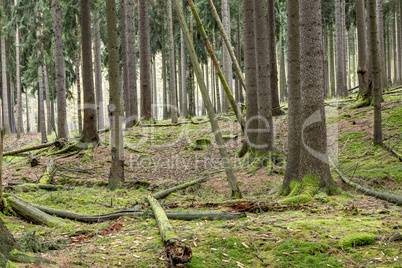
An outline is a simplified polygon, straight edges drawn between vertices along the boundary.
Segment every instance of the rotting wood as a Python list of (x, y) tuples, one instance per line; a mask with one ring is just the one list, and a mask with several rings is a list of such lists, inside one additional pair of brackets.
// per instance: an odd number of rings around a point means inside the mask
[(383, 143), (383, 148), (387, 151), (391, 153), (393, 155), (400, 161), (402, 162), (402, 154), (400, 154), (392, 147), (388, 145), (384, 144)]
[(194, 208), (209, 207), (214, 208), (223, 207), (230, 208), (231, 211), (242, 212), (249, 212), (253, 213), (257, 212), (261, 213), (271, 211), (281, 212), (291, 210), (299, 210), (308, 209), (312, 207), (305, 204), (287, 204), (271, 202), (247, 201), (237, 201), (239, 202), (234, 202), (212, 203), (196, 203), (186, 207), (196, 207)]
[(379, 199), (384, 200), (388, 202), (400, 205), (402, 205), (402, 197), (401, 197), (394, 195), (376, 191), (370, 189), (362, 186), (350, 180), (330, 161), (330, 163), (333, 168), (343, 181), (350, 186), (361, 192), (365, 195), (372, 196)]
[(169, 259), (170, 265), (172, 267), (176, 266), (176, 264), (180, 264), (190, 262), (192, 258), (192, 251), (189, 245), (180, 241), (177, 235), (174, 231), (164, 211), (157, 200), (153, 196), (148, 196), (148, 201), (151, 206), (157, 222), (161, 237), (161, 239), (165, 246), (167, 258)]
[(35, 153), (30, 153), (29, 155), (29, 159), (28, 161), (31, 167), (34, 167), (38, 165), (39, 164), (39, 160)]
[(51, 184), (53, 180), (53, 177), (56, 171), (58, 166), (55, 160), (53, 159), (52, 159), (47, 166), (45, 171), (44, 173), (39, 180), (40, 183), (43, 184)]
[(75, 189), (72, 187), (68, 187), (57, 185), (48, 185), (29, 183), (15, 183), (9, 182), (6, 188), (4, 189), (11, 190), (19, 189), (23, 192), (35, 191), (39, 189), (40, 189), (48, 191), (70, 190), (71, 190)]
[(153, 197), (157, 199), (161, 199), (165, 197), (178, 190), (181, 190), (204, 181), (208, 178), (206, 177), (202, 177), (204, 178), (201, 178), (178, 185), (158, 192), (153, 195)]
[(14, 196), (11, 196), (7, 198), (7, 202), (9, 203), (13, 210), (24, 218), (34, 223), (41, 225), (45, 225), (49, 227), (55, 227), (59, 226), (63, 224), (60, 220), (32, 206), (28, 203), (19, 198), (18, 198)]
[(57, 145), (56, 144), (56, 142), (50, 142), (52, 143), (48, 143), (39, 145), (17, 150), (6, 152), (3, 154), (3, 158), (5, 156), (15, 156), (21, 153), (33, 151), (49, 147)]

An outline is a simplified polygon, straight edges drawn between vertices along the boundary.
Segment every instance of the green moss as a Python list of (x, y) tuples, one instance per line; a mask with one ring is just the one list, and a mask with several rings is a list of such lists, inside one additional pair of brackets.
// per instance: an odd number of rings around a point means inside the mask
[(206, 150), (208, 145), (211, 144), (211, 139), (207, 138), (200, 138), (195, 140), (193, 145), (190, 147), (194, 150), (204, 151)]
[(319, 182), (319, 181), (317, 177), (313, 175), (306, 175), (303, 179), (301, 183), (298, 183), (294, 181), (291, 182), (291, 193), (290, 193), (288, 198), (283, 199), (277, 202), (284, 203), (307, 203), (313, 200), (313, 196), (318, 192), (319, 186), (318, 188)]
[(355, 109), (365, 107), (372, 105), (372, 102), (370, 100), (366, 99), (362, 100), (350, 106), (351, 109)]
[(359, 234), (354, 234), (348, 235), (341, 240), (340, 243), (340, 247), (345, 248), (343, 249), (351, 248), (355, 248), (353, 247), (358, 246), (369, 245), (374, 244), (376, 235), (372, 234), (364, 233), (357, 233)]

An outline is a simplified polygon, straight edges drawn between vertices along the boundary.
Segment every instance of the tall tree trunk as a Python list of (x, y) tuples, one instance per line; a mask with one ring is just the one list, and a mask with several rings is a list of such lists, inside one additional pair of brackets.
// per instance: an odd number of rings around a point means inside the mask
[(398, 45), (397, 32), (397, 10), (398, 4), (397, 6), (397, 1), (394, 1), (394, 16), (392, 21), (393, 41), (393, 83), (396, 83), (398, 76), (398, 53), (397, 49)]
[(283, 33), (283, 28), (280, 37), (280, 61), (280, 99), (284, 101), (287, 96), (287, 84), (286, 80), (285, 61), (285, 47)]
[(366, 25), (365, 15), (364, 0), (357, 0), (356, 7), (356, 21), (357, 25), (358, 43), (358, 65), (357, 72), (359, 83), (359, 95), (364, 95), (367, 91), (367, 76), (366, 53), (366, 28), (365, 23)]
[(135, 20), (134, 16), (135, 12), (135, 5), (134, 0), (125, 0), (126, 2), (125, 8), (126, 16), (126, 36), (127, 40), (126, 45), (127, 45), (128, 69), (128, 79), (129, 103), (130, 112), (129, 110), (130, 117), (128, 121), (126, 119), (126, 127), (130, 128), (137, 124), (138, 120), (138, 110), (137, 87), (137, 76), (136, 63), (137, 65), (136, 56), (135, 31)]
[(350, 61), (349, 68), (349, 74), (351, 82), (351, 88), (355, 86), (355, 74), (352, 78), (352, 74), (354, 74), (356, 67), (355, 64), (355, 53), (356, 55), (355, 46), (355, 37), (354, 39), (355, 33), (355, 29), (353, 28), (351, 28), (349, 32), (349, 57)]
[[(6, 50), (5, 45), (6, 47), (5, 39), (6, 35), (5, 30), (2, 29), (1, 32), (0, 40), (1, 46), (1, 61), (2, 67), (1, 65), (2, 73), (2, 109), (2, 126), (5, 130), (5, 133), (10, 133), (9, 114), (8, 92), (7, 77), (7, 71), (6, 54)], [(1, 22), (0, 24), (3, 28), (5, 25), (5, 18), (3, 15), (0, 20)], [(2, 7), (4, 3), (5, 2), (1, 1)]]
[[(372, 51), (371, 44), (371, 26), (369, 21), (370, 17), (370, 11), (368, 3), (366, 7), (366, 12), (367, 16), (366, 21), (367, 25), (366, 26), (367, 30), (365, 31), (367, 32), (366, 47), (367, 50), (366, 55), (367, 76), (367, 86), (366, 84), (367, 89), (364, 96), (362, 96), (370, 102), (373, 100), (373, 72), (372, 61), (371, 56), (372, 58), (371, 49)], [(369, 0), (366, 1), (367, 4)]]
[(94, 92), (93, 66), (91, 42), (91, 23), (90, 0), (81, 0), (81, 31), (82, 53), (82, 60), (83, 66), (82, 71), (83, 89), (84, 111), (84, 116), (82, 136), (80, 140), (83, 143), (90, 143), (94, 145), (92, 146), (97, 146), (99, 142), (99, 137), (97, 132), (96, 117), (96, 108)]
[(158, 89), (157, 91), (156, 74), (156, 59), (154, 56), (153, 65), (153, 72), (152, 70), (153, 76), (153, 104), (154, 112), (153, 110), (154, 115), (154, 119), (157, 120), (158, 118), (158, 99), (157, 95)]
[(269, 35), (265, 9), (266, 10), (265, 2), (261, 1), (254, 1), (254, 16), (255, 56), (257, 76), (258, 108), (258, 114), (259, 118), (258, 125), (258, 133), (256, 150), (262, 155), (274, 150), (274, 130), (271, 103), (271, 93), (269, 71), (270, 73), (269, 58), (269, 49), (268, 45)]
[(141, 108), (141, 118), (145, 121), (149, 121), (152, 117), (151, 104), (152, 106), (151, 91), (150, 63), (150, 43), (149, 34), (148, 11), (148, 0), (138, 0), (139, 26), (139, 33), (140, 65), (140, 72)]
[[(275, 116), (282, 115), (283, 113), (280, 108), (279, 96), (278, 85), (278, 77), (276, 49), (275, 34), (275, 11), (274, 0), (268, 0), (268, 9), (267, 7), (268, 12), (267, 19), (268, 17), (269, 45), (269, 49), (270, 53), (269, 57), (271, 70), (270, 75), (271, 90), (272, 110), (272, 115)], [(247, 89), (248, 91), (248, 86)], [(246, 94), (247, 96), (247, 91)]]
[[(294, 179), (298, 180), (299, 176), (300, 150), (301, 142), (301, 128), (300, 124), (301, 116), (300, 66), (300, 38), (299, 15), (299, 0), (288, 2), (287, 9), (288, 47), (288, 69), (289, 73), (288, 82), (289, 97), (288, 110), (288, 151), (286, 171), (282, 186), (282, 191), (287, 195), (290, 191), (290, 182)], [(332, 30), (330, 30), (330, 39), (332, 34)]]
[[(216, 98), (217, 108), (216, 106), (217, 112), (217, 113), (221, 113), (222, 111), (220, 93), (219, 82), (219, 78), (215, 71), (215, 84)], [(216, 47), (215, 33), (213, 31), (213, 50), (216, 51), (215, 49)]]
[(324, 67), (323, 65), (324, 71), (324, 97), (327, 98), (328, 98), (329, 94), (329, 62), (328, 43), (328, 31), (326, 27), (324, 34), (323, 32), (324, 41), (323, 39), (324, 60)]
[(127, 125), (130, 125), (131, 105), (130, 99), (129, 80), (129, 73), (128, 60), (129, 62), (127, 50), (128, 45), (127, 38), (127, 27), (126, 6), (127, 0), (120, 0), (119, 16), (120, 24), (120, 28), (119, 30), (121, 38), (121, 50), (122, 68), (123, 92), (124, 105), (126, 121), (126, 128), (128, 128)]
[(346, 66), (347, 81), (347, 89), (351, 89), (351, 79), (350, 70), (351, 66), (350, 59), (350, 36), (347, 32), (346, 37), (346, 42), (345, 40), (346, 46), (346, 62), (345, 60), (347, 67)]
[(335, 61), (334, 42), (334, 37), (333, 28), (334, 27), (330, 26), (329, 31), (329, 52), (330, 58), (329, 62), (330, 66), (330, 95), (331, 97), (335, 97), (336, 95), (336, 87), (335, 80), (336, 82), (335, 75)]
[(182, 103), (183, 102), (182, 97), (183, 96), (182, 91), (183, 86), (182, 85), (182, 81), (183, 81), (182, 77), (182, 73), (181, 62), (182, 64), (181, 55), (181, 42), (179, 42), (177, 46), (177, 54), (176, 52), (177, 58), (177, 64), (176, 62), (178, 76), (177, 77), (178, 91), (177, 89), (178, 99), (178, 105), (179, 117), (183, 114), (183, 110)]
[[(15, 48), (16, 52), (16, 74), (17, 94), (17, 139), (19, 139), (24, 131), (23, 124), (22, 102), (21, 84), (20, 67), (20, 62), (19, 41), (19, 30), (18, 21), (17, 24), (15, 36), (16, 40)], [(14, 5), (17, 6), (17, 0), (14, 0)]]
[(346, 22), (345, 16), (346, 18), (345, 7), (345, 0), (341, 0), (341, 9), (342, 25), (341, 30), (342, 28), (342, 45), (343, 65), (344, 85), (343, 87), (344, 91), (343, 96), (348, 96), (348, 90), (347, 77), (349, 74), (347, 68), (347, 43), (346, 26)]
[(168, 112), (167, 93), (167, 81), (166, 60), (165, 37), (165, 33), (162, 33), (162, 66), (163, 86), (163, 119), (166, 120), (168, 119)]
[[(81, 79), (80, 70), (80, 61), (81, 49), (81, 45), (79, 41), (77, 41), (77, 51), (75, 53), (75, 63), (77, 82), (76, 86), (77, 88), (77, 107), (78, 121), (79, 135), (82, 135), (82, 130), (83, 128), (82, 123), (82, 119), (81, 98), (81, 82), (80, 77)], [(77, 40), (79, 39), (79, 27), (78, 14), (76, 14), (76, 32)]]
[(400, 0), (399, 2), (399, 22), (397, 23), (398, 27), (398, 31), (399, 41), (398, 40), (399, 46), (398, 60), (399, 66), (399, 82), (402, 82), (402, 4)]
[[(259, 127), (258, 116), (258, 95), (256, 61), (256, 49), (254, 25), (255, 11), (252, 0), (248, 0), (243, 2), (243, 38), (245, 71), (246, 83), (247, 108), (245, 130), (245, 141), (252, 150), (254, 150), (257, 143), (258, 132), (257, 131)], [(269, 67), (273, 66), (271, 61)]]
[(122, 125), (120, 113), (121, 113), (120, 109), (121, 93), (119, 82), (120, 78), (119, 69), (119, 61), (117, 37), (116, 18), (116, 5), (114, 0), (107, 0), (106, 3), (107, 27), (108, 39), (108, 51), (109, 73), (110, 95), (109, 115), (111, 119), (111, 144), (112, 160), (109, 178), (109, 186), (112, 190), (122, 186), (125, 180), (124, 177), (124, 155), (123, 142)]
[[(181, 102), (183, 115), (186, 119), (188, 117), (187, 98), (187, 92), (186, 73), (186, 57), (184, 39), (182, 30), (180, 30), (180, 34), (181, 50), (180, 52), (181, 56), (181, 61), (180, 65), (181, 71), (182, 77), (181, 75), (182, 83), (181, 81), (182, 87), (182, 104)], [(181, 5), (183, 9), (183, 0), (181, 0)]]
[(299, 127), (301, 127), (301, 143), (299, 180), (303, 178), (307, 175), (312, 175), (318, 177), (320, 189), (328, 193), (333, 193), (336, 186), (332, 179), (329, 165), (327, 149), (327, 139), (326, 122), (324, 102), (322, 62), (323, 58), (322, 43), (322, 32), (321, 1), (311, 0), (300, 0), (300, 55), (301, 63), (300, 68), (304, 74), (300, 76), (301, 96), (301, 117), (299, 123)]
[[(14, 105), (15, 101), (15, 97), (14, 82), (12, 78), (11, 79), (10, 74), (7, 75), (9, 83), (8, 89), (9, 87), (9, 95), (8, 93), (9, 99), (9, 105), (10, 125), (10, 132), (14, 134), (15, 132), (16, 134), (16, 126), (14, 109), (15, 107)], [(9, 54), (11, 53), (6, 53)]]
[(391, 83), (392, 79), (391, 81), (391, 39), (390, 34), (391, 36), (390, 30), (390, 26), (388, 21), (386, 29), (386, 35), (387, 39), (386, 46), (387, 64), (387, 79), (388, 83)]
[(379, 52), (380, 71), (381, 79), (381, 89), (384, 89), (388, 87), (387, 82), (386, 66), (385, 63), (386, 62), (385, 51), (384, 29), (383, 12), (383, 0), (376, 0), (376, 13), (377, 25)]
[(379, 40), (377, 24), (376, 0), (369, 0), (369, 4), (370, 16), (369, 18), (371, 34), (371, 39), (368, 41), (371, 42), (371, 54), (373, 77), (373, 84), (374, 106), (374, 145), (383, 145), (382, 137), (381, 114), (382, 88), (381, 90), (381, 74), (380, 72), (381, 68), (379, 48), (380, 47), (378, 44)]
[(169, 52), (170, 74), (171, 72), (170, 80), (171, 104), (171, 113), (172, 123), (177, 123), (178, 121), (178, 115), (177, 110), (178, 112), (177, 101), (176, 79), (175, 70), (175, 60), (174, 56), (175, 52), (173, 36), (173, 29), (172, 6), (172, 0), (167, 0), (168, 23), (168, 36), (169, 48)]
[[(223, 68), (223, 72), (226, 79), (230, 89), (232, 93), (233, 91), (232, 80), (232, 61), (228, 50), (224, 42), (223, 37), (222, 40), (222, 47), (223, 55), (222, 53)], [(229, 41), (231, 41), (231, 26), (230, 15), (229, 0), (222, 0), (221, 11), (222, 9), (222, 23), (224, 27), (224, 29), (227, 34)], [(222, 97), (222, 107), (224, 112), (228, 111), (229, 107), (229, 102), (222, 89), (221, 93)]]
[[(38, 68), (38, 79), (39, 83), (38, 94), (38, 101), (40, 104), (39, 108), (38, 106), (39, 112), (39, 119), (40, 117), (39, 123), (39, 127), (41, 135), (41, 142), (43, 143), (47, 143), (46, 126), (44, 103), (43, 94), (43, 77), (42, 66), (41, 64)], [(41, 57), (41, 54), (38, 50), (38, 56)]]
[(45, 93), (46, 101), (46, 110), (47, 128), (47, 133), (50, 135), (52, 132), (51, 112), (51, 105), (50, 94), (48, 74), (47, 69), (46, 58), (44, 55), (44, 63), (43, 67), (44, 77)]
[[(194, 67), (191, 62), (190, 60), (189, 62), (189, 84), (190, 82), (189, 91), (189, 115), (191, 116), (195, 116), (195, 89), (194, 82), (195, 84), (194, 73)], [(193, 43), (193, 17), (191, 17), (190, 22), (190, 27), (191, 39)]]
[(341, 2), (344, 0), (335, 0), (335, 17), (336, 23), (335, 21), (336, 27), (336, 88), (336, 93), (337, 97), (344, 96), (345, 91), (344, 86), (345, 86), (344, 75), (344, 67), (343, 44), (343, 36), (342, 25), (343, 27), (342, 18), (342, 6)]
[(66, 107), (66, 100), (65, 77), (65, 71), (63, 51), (62, 32), (62, 24), (61, 11), (60, 0), (52, 0), (53, 23), (55, 50), (56, 89), (57, 95), (57, 122), (58, 138), (68, 138), (67, 116)]
[(99, 11), (94, 11), (94, 21), (93, 25), (94, 29), (93, 28), (94, 34), (94, 51), (95, 65), (94, 63), (95, 69), (95, 83), (96, 101), (97, 117), (98, 129), (104, 129), (104, 118), (103, 103), (102, 82), (102, 78), (101, 55), (101, 47), (100, 26), (100, 22)]
[(28, 91), (29, 90), (25, 89), (26, 105), (26, 113), (27, 123), (26, 121), (27, 125), (27, 133), (29, 133), (31, 129), (30, 128), (30, 122), (29, 107)]

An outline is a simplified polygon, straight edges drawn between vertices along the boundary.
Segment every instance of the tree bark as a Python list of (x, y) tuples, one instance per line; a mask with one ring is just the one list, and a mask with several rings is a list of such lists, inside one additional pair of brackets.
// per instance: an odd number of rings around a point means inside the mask
[(398, 53), (397, 49), (398, 45), (397, 34), (397, 24), (396, 24), (398, 20), (397, 19), (397, 1), (394, 1), (394, 8), (392, 24), (393, 38), (393, 78), (392, 82), (395, 83), (398, 81)]
[(365, 15), (364, 0), (357, 0), (356, 7), (356, 21), (357, 25), (358, 43), (358, 65), (357, 72), (359, 83), (359, 95), (363, 95), (367, 90), (367, 78), (366, 55), (366, 22)]
[(173, 35), (173, 29), (172, 6), (172, 0), (167, 0), (168, 23), (168, 36), (169, 48), (169, 52), (170, 74), (171, 72), (170, 79), (170, 85), (171, 103), (170, 107), (171, 111), (171, 116), (172, 122), (173, 124), (178, 122), (178, 116), (177, 97), (175, 67), (175, 60), (174, 55), (175, 53)]
[[(6, 45), (5, 41), (6, 35), (4, 30), (1, 30), (0, 42), (1, 44), (1, 54), (2, 84), (2, 118), (0, 115), (0, 119), (2, 122), (1, 126), (4, 128), (6, 133), (10, 133), (9, 114), (8, 92), (7, 77), (7, 68), (6, 55), (6, 51), (5, 47)], [(3, 15), (0, 20), (0, 24), (3, 28), (5, 25), (5, 18)], [(2, 6), (4, 6), (4, 0), (1, 1)]]
[(386, 64), (385, 49), (384, 29), (383, 10), (383, 0), (376, 0), (376, 10), (377, 30), (378, 34), (377, 35), (378, 39), (379, 59), (380, 65), (381, 87), (382, 90), (388, 88), (386, 68), (385, 62)]
[(381, 72), (380, 53), (378, 43), (379, 43), (377, 25), (376, 0), (369, 0), (370, 17), (369, 18), (371, 34), (371, 39), (368, 41), (371, 42), (371, 57), (372, 63), (371, 63), (373, 75), (373, 84), (374, 106), (374, 145), (382, 145), (383, 143), (382, 137), (381, 112), (382, 93), (381, 84)]
[(44, 75), (45, 95), (46, 99), (46, 113), (47, 129), (47, 133), (50, 135), (52, 132), (51, 112), (51, 104), (50, 95), (49, 82), (47, 69), (46, 58), (44, 55), (44, 63), (43, 67)]
[(150, 46), (148, 16), (148, 5), (147, 0), (139, 0), (138, 3), (139, 25), (139, 33), (140, 65), (140, 73), (141, 107), (141, 117), (144, 121), (148, 121), (152, 118), (151, 105), (152, 105), (151, 92), (150, 64)]
[[(38, 92), (38, 100), (39, 104), (40, 104), (38, 108), (39, 110), (39, 119), (40, 117), (39, 123), (39, 127), (41, 135), (41, 142), (43, 143), (47, 143), (46, 126), (45, 120), (45, 116), (43, 94), (43, 80), (42, 65), (39, 65), (38, 70), (38, 79), (39, 83)], [(38, 58), (41, 58), (41, 53), (39, 49), (38, 52)], [(37, 35), (39, 38), (39, 31), (37, 31)]]
[(287, 96), (287, 84), (286, 80), (285, 61), (285, 49), (283, 33), (281, 33), (280, 38), (279, 48), (280, 52), (280, 98), (281, 100), (285, 100)]
[(101, 47), (100, 26), (100, 22), (99, 11), (94, 11), (94, 21), (93, 25), (94, 37), (94, 51), (95, 65), (94, 63), (95, 69), (95, 87), (96, 97), (97, 119), (97, 125), (98, 129), (104, 129), (104, 115), (103, 104), (102, 81), (102, 77), (101, 54)]
[[(220, 92), (219, 83), (219, 78), (215, 70), (215, 77), (214, 75), (215, 80), (215, 84), (216, 100), (217, 105), (216, 106), (217, 114), (221, 113), (222, 112)], [(215, 33), (213, 33), (213, 42), (212, 49), (215, 51), (216, 46)]]
[[(269, 47), (270, 55), (269, 55), (271, 71), (270, 81), (271, 85), (272, 115), (277, 116), (284, 114), (280, 107), (279, 97), (278, 82), (277, 58), (276, 52), (275, 23), (275, 11), (274, 0), (268, 0), (268, 13), (267, 17), (268, 21), (269, 37)], [(243, 53), (246, 54), (246, 52)], [(248, 85), (247, 88), (248, 90)]]
[[(17, 139), (19, 139), (24, 131), (23, 124), (22, 102), (21, 83), (20, 65), (19, 38), (19, 26), (17, 21), (17, 24), (15, 36), (16, 42), (15, 46), (16, 60), (16, 74), (17, 94)], [(14, 5), (17, 6), (17, 0), (14, 0)]]
[(336, 90), (335, 68), (335, 61), (334, 42), (334, 37), (333, 28), (331, 25), (329, 28), (329, 53), (330, 57), (329, 61), (330, 67), (330, 92), (329, 96), (331, 97), (335, 97), (336, 95)]
[[(290, 74), (288, 81), (289, 98), (288, 111), (288, 151), (286, 171), (282, 186), (282, 191), (287, 195), (290, 191), (290, 182), (294, 179), (299, 178), (300, 149), (301, 143), (301, 129), (300, 125), (301, 115), (301, 102), (300, 79), (300, 38), (299, 15), (299, 0), (288, 2), (287, 8), (288, 26), (288, 70)], [(330, 30), (330, 38), (331, 40), (332, 30)]]
[(112, 159), (109, 178), (109, 187), (114, 190), (115, 189), (122, 186), (125, 180), (124, 175), (124, 152), (123, 145), (122, 122), (120, 107), (121, 95), (120, 84), (119, 61), (117, 37), (116, 18), (116, 5), (114, 0), (107, 0), (106, 3), (107, 29), (107, 38), (109, 57), (108, 55), (109, 67), (110, 102), (109, 107), (109, 116), (111, 119), (111, 149)]
[(58, 118), (57, 122), (58, 138), (68, 138), (67, 114), (66, 109), (66, 100), (65, 77), (65, 71), (63, 51), (62, 31), (62, 22), (60, 0), (52, 0), (53, 22), (55, 54), (56, 85), (57, 99), (57, 110)]
[(82, 72), (84, 103), (84, 116), (82, 136), (80, 140), (83, 143), (88, 144), (92, 144), (93, 146), (97, 146), (99, 142), (99, 137), (97, 132), (96, 117), (96, 108), (94, 92), (93, 65), (92, 57), (91, 36), (91, 23), (90, 0), (81, 0), (81, 31), (82, 53), (82, 59), (83, 65)]
[(0, 211), (2, 210), (3, 206), (3, 201), (2, 197), (3, 191), (3, 156), (3, 144), (4, 134), (4, 130), (2, 127), (0, 130)]
[(300, 70), (303, 70), (303, 75), (300, 76), (301, 96), (301, 118), (299, 127), (301, 127), (301, 147), (299, 168), (300, 167), (298, 180), (302, 180), (307, 175), (312, 175), (317, 177), (319, 181), (319, 188), (323, 191), (329, 194), (333, 194), (337, 188), (335, 183), (332, 179), (330, 171), (327, 149), (327, 139), (326, 122), (324, 102), (322, 60), (323, 60), (322, 41), (322, 32), (321, 1), (309, 0), (300, 0), (300, 57), (301, 61)]
[[(27, 123), (26, 121), (27, 125), (27, 133), (31, 132), (30, 131), (30, 122), (29, 107), (28, 90), (25, 90), (26, 107), (26, 113)], [(1, 120), (1, 113), (0, 115), (0, 122)]]
[[(232, 81), (232, 62), (229, 51), (225, 43), (224, 38), (222, 38), (222, 57), (223, 73), (227, 80), (230, 92), (233, 92)], [(231, 20), (230, 15), (229, 0), (222, 0), (221, 2), (222, 22), (225, 32), (229, 34), (227, 36), (229, 44), (231, 41)], [(224, 112), (227, 112), (229, 108), (229, 101), (226, 97), (222, 97), (222, 108)], [(221, 92), (222, 96), (226, 95), (223, 90)]]
[[(181, 71), (182, 77), (181, 75), (182, 80), (181, 85), (182, 83), (182, 109), (183, 117), (188, 118), (188, 110), (187, 105), (188, 107), (187, 96), (187, 91), (186, 72), (186, 57), (184, 39), (182, 30), (180, 30), (180, 34), (181, 50), (180, 49), (181, 57), (181, 61), (180, 65)], [(183, 0), (181, 0), (181, 5), (183, 9), (184, 3), (183, 5)]]
[(343, 26), (342, 19), (342, 6), (341, 2), (344, 0), (335, 0), (335, 11), (336, 39), (336, 81), (337, 79), (336, 86), (336, 95), (339, 97), (344, 96), (345, 91), (344, 86), (345, 88), (344, 73), (344, 66), (343, 43), (343, 34), (342, 27)]

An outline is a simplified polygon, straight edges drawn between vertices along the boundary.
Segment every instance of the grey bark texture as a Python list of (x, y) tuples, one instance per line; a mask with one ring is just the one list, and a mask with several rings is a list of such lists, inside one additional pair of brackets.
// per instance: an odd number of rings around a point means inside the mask
[(61, 11), (60, 0), (52, 0), (53, 23), (55, 50), (55, 59), (56, 81), (57, 103), (57, 124), (58, 138), (68, 138), (67, 116), (66, 105), (65, 73), (64, 59), (63, 52), (62, 29), (62, 24)]
[(334, 36), (333, 29), (334, 28), (330, 27), (329, 32), (329, 55), (330, 83), (330, 95), (328, 95), (332, 97), (336, 96), (336, 90), (335, 67), (335, 61), (334, 42)]
[[(15, 35), (16, 43), (15, 47), (16, 53), (16, 75), (17, 95), (17, 138), (19, 139), (24, 131), (23, 123), (22, 104), (21, 82), (20, 65), (19, 41), (19, 27), (17, 22), (16, 32)], [(17, 0), (14, 0), (14, 3), (16, 7), (17, 5)]]
[(141, 118), (145, 121), (149, 121), (152, 117), (151, 104), (152, 106), (151, 91), (150, 63), (150, 43), (149, 34), (148, 11), (148, 0), (138, 0), (139, 27), (139, 35), (140, 67), (140, 82), (141, 100), (140, 104), (141, 112)]
[(173, 124), (178, 122), (178, 115), (177, 98), (176, 75), (171, 75), (176, 73), (175, 72), (175, 56), (174, 58), (175, 53), (173, 35), (173, 29), (172, 6), (172, 0), (167, 0), (168, 25), (168, 31), (169, 53), (169, 58), (170, 74), (171, 72), (170, 79), (170, 84), (171, 104), (170, 109), (171, 107), (171, 114), (172, 122)]
[(357, 25), (358, 45), (358, 66), (357, 71), (359, 83), (359, 95), (363, 95), (367, 90), (367, 78), (366, 55), (366, 24), (365, 15), (364, 0), (357, 0), (356, 7), (356, 21)]
[[(222, 37), (222, 46), (223, 52), (222, 56), (223, 66), (223, 73), (226, 78), (227, 82), (232, 93), (233, 92), (233, 88), (232, 86), (233, 82), (232, 75), (232, 61), (228, 50), (225, 44), (225, 42)], [(230, 17), (230, 13), (229, 0), (222, 0), (221, 4), (222, 18), (222, 22), (224, 29), (227, 34), (227, 36), (230, 43), (231, 41), (231, 28), (230, 24), (231, 22)], [(223, 112), (226, 112), (230, 107), (229, 102), (223, 90), (221, 90), (222, 100), (222, 104)]]
[[(182, 30), (180, 30), (180, 35), (181, 49), (180, 54), (181, 52), (181, 61), (180, 65), (181, 71), (182, 76), (181, 74), (182, 83), (181, 81), (182, 87), (182, 101), (181, 105), (182, 109), (183, 117), (187, 118), (188, 117), (187, 98), (187, 92), (186, 73), (186, 57), (184, 39)], [(181, 0), (181, 5), (183, 9), (183, 0)]]
[(97, 119), (98, 129), (104, 129), (104, 115), (103, 104), (102, 81), (102, 77), (101, 54), (101, 47), (100, 26), (100, 22), (99, 11), (94, 11), (94, 21), (93, 25), (94, 29), (94, 51), (95, 65), (94, 63), (95, 69), (95, 87), (96, 97)]
[(332, 193), (332, 191), (336, 186), (331, 175), (327, 150), (327, 142), (326, 121), (324, 103), (323, 78), (323, 67), (322, 32), (321, 1), (311, 0), (300, 0), (300, 57), (301, 61), (300, 68), (304, 74), (300, 76), (301, 96), (301, 143), (299, 179), (307, 175), (313, 175), (318, 178), (320, 189), (328, 193)]
[[(1, 69), (2, 77), (1, 75), (2, 85), (2, 118), (0, 115), (0, 119), (2, 122), (2, 127), (4, 127), (6, 133), (10, 133), (9, 112), (8, 94), (7, 73), (6, 49), (5, 46), (6, 46), (5, 39), (6, 37), (5, 30), (1, 30), (0, 42), (1, 44)], [(0, 24), (2, 27), (5, 26), (5, 17), (0, 18)], [(3, 4), (3, 0), (1, 3)]]
[(336, 88), (336, 94), (339, 98), (339, 96), (344, 96), (345, 89), (344, 72), (344, 59), (343, 48), (344, 50), (343, 43), (343, 34), (342, 25), (343, 27), (342, 18), (342, 6), (341, 2), (344, 0), (335, 0), (335, 12), (336, 40)]

